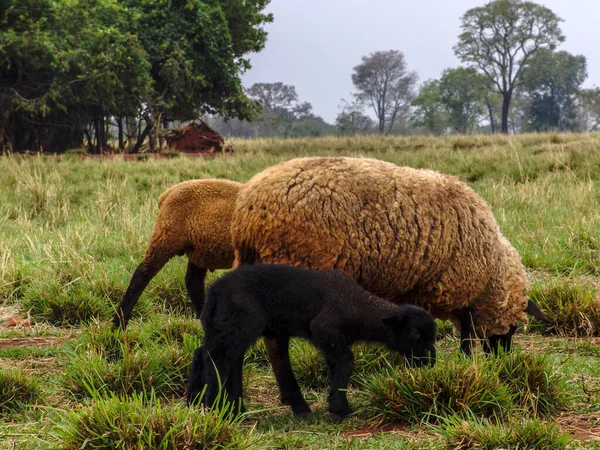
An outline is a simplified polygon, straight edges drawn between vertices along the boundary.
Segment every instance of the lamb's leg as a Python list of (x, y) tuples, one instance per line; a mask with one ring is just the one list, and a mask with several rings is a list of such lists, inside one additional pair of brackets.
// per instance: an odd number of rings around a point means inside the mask
[(475, 334), (473, 320), (473, 308), (468, 307), (460, 310), (456, 313), (456, 315), (460, 322), (460, 349), (465, 355), (470, 356), (472, 352), (472, 343), (475, 338)]
[(332, 417), (336, 421), (341, 421), (345, 417), (352, 412), (347, 399), (346, 391), (353, 366), (354, 359), (353, 354), (343, 335), (334, 333), (330, 330), (323, 333), (313, 333), (313, 341), (317, 347), (321, 350), (325, 357), (330, 373), (330, 392), (328, 396), (329, 407), (329, 411)]
[(133, 308), (144, 290), (155, 275), (159, 272), (169, 259), (168, 257), (155, 260), (144, 260), (136, 269), (130, 281), (130, 283), (113, 319), (113, 327), (118, 328), (125, 329), (131, 317)]
[(228, 379), (228, 391), (231, 396), (229, 400), (234, 404), (235, 413), (242, 413), (246, 411), (243, 402), (243, 368), (244, 354), (242, 354), (232, 366), (229, 378)]
[(189, 260), (185, 277), (185, 283), (188, 294), (197, 317), (200, 317), (204, 305), (205, 297), (205, 290), (204, 283), (207, 269), (198, 267)]
[[(204, 359), (203, 363), (205, 376), (206, 388), (204, 399), (205, 404), (210, 407), (214, 407), (219, 396), (219, 390), (221, 387), (221, 395), (229, 397), (227, 390), (228, 383), (227, 381), (231, 371), (232, 360), (227, 352), (219, 349), (208, 350), (207, 346), (205, 346)], [(225, 399), (221, 397), (221, 401)]]
[(303, 397), (303, 396), (292, 369), (289, 356), (289, 338), (284, 338), (272, 339), (264, 338), (265, 345), (268, 353), (268, 357), (273, 369), (275, 377), (279, 387), (280, 395), (280, 399), (282, 403), (291, 407), (294, 415), (301, 416), (307, 416), (311, 414), (311, 410), (308, 404)]
[(206, 384), (205, 382), (204, 363), (204, 348), (200, 347), (195, 350), (190, 370), (186, 395), (187, 404), (196, 404)]
[(512, 347), (512, 338), (517, 328), (515, 325), (510, 325), (509, 332), (504, 335), (493, 335), (483, 341), (483, 348), (486, 354), (498, 354), (500, 347), (506, 352), (510, 351)]

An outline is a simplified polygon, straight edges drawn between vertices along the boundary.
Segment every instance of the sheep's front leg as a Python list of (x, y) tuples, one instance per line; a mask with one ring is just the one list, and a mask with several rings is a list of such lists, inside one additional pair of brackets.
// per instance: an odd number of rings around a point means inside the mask
[(317, 347), (321, 350), (325, 357), (330, 373), (330, 392), (328, 398), (330, 414), (335, 421), (341, 421), (345, 417), (352, 412), (347, 399), (346, 391), (353, 366), (354, 359), (353, 354), (346, 340), (342, 334), (334, 333), (330, 331), (326, 331), (325, 333), (313, 333), (313, 341)]
[(461, 352), (469, 357), (472, 353), (472, 344), (475, 337), (473, 314), (473, 308), (469, 307), (459, 310), (456, 315), (460, 322), (460, 348)]
[(204, 282), (207, 271), (207, 269), (198, 267), (189, 260), (185, 276), (185, 286), (197, 317), (200, 317), (203, 309), (205, 299), (204, 286)]
[(291, 407), (294, 415), (301, 416), (307, 416), (312, 414), (310, 407), (303, 397), (302, 393), (296, 379), (292, 369), (289, 357), (289, 337), (284, 338), (270, 339), (264, 338), (269, 360), (272, 366), (276, 380), (278, 384), (280, 392), (280, 399), (282, 403)]
[(483, 340), (483, 348), (486, 354), (498, 354), (500, 347), (506, 352), (510, 351), (512, 347), (512, 338), (517, 328), (515, 325), (510, 325), (509, 332), (504, 335), (493, 335), (488, 338)]
[(128, 287), (113, 319), (113, 324), (114, 328), (118, 328), (125, 329), (131, 317), (133, 308), (144, 290), (155, 275), (159, 272), (169, 259), (170, 255), (163, 257), (144, 261), (138, 265), (131, 279)]

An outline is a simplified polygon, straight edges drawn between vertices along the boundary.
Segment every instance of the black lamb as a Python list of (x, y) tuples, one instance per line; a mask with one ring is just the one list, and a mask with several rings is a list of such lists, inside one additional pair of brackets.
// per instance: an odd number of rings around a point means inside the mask
[(309, 339), (324, 355), (330, 372), (329, 412), (335, 420), (341, 420), (351, 412), (345, 393), (353, 365), (353, 354), (350, 347), (354, 341), (372, 341), (384, 343), (387, 347), (406, 356), (410, 363), (434, 365), (435, 361), (435, 348), (436, 326), (433, 317), (424, 309), (411, 305), (396, 305), (375, 296), (362, 289), (353, 278), (339, 270), (325, 270), (319, 271), (274, 264), (258, 264), (238, 268), (216, 281), (209, 290), (201, 319), (204, 331), (204, 345), (196, 350), (189, 378), (187, 396), (190, 403), (194, 403), (207, 385), (203, 402), (211, 407), (217, 400), (220, 378), (227, 399), (242, 410), (242, 368), (245, 351), (261, 336), (277, 340), (287, 357), (279, 367), (273, 367), (274, 371), (292, 374), (278, 379), (281, 402), (290, 406), (296, 415), (307, 415), (311, 413), (289, 366), (288, 339), (293, 336)]

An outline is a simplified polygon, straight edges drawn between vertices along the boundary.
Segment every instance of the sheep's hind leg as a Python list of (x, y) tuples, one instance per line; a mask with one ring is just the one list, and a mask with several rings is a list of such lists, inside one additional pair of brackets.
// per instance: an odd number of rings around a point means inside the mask
[(346, 416), (352, 412), (347, 399), (346, 391), (353, 366), (354, 360), (354, 356), (343, 335), (327, 331), (324, 333), (313, 333), (313, 341), (324, 355), (329, 368), (330, 376), (330, 392), (328, 396), (329, 407), (329, 411), (334, 421), (342, 421)]
[(198, 267), (189, 260), (185, 276), (185, 286), (197, 317), (200, 317), (203, 309), (205, 298), (205, 288), (204, 283), (207, 269)]
[(512, 338), (517, 328), (515, 325), (510, 325), (509, 332), (504, 335), (493, 335), (488, 338), (483, 340), (483, 349), (486, 354), (498, 354), (501, 347), (506, 353), (510, 351), (512, 347)]
[(282, 338), (272, 339), (264, 338), (265, 345), (268, 353), (269, 360), (272, 366), (276, 380), (278, 384), (280, 392), (280, 399), (282, 403), (291, 407), (294, 415), (304, 417), (312, 414), (310, 407), (303, 397), (303, 396), (292, 369), (289, 356), (289, 338)]

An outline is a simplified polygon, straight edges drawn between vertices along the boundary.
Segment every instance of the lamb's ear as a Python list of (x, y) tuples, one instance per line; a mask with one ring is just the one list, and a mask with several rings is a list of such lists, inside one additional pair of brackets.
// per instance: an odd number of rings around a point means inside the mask
[(399, 316), (398, 314), (394, 314), (390, 316), (382, 318), (382, 323), (385, 325), (395, 329), (401, 328), (405, 325), (406, 319), (406, 317)]
[(529, 314), (549, 324), (552, 322), (543, 314), (539, 308), (533, 301), (529, 300), (528, 303), (527, 307), (525, 311)]

